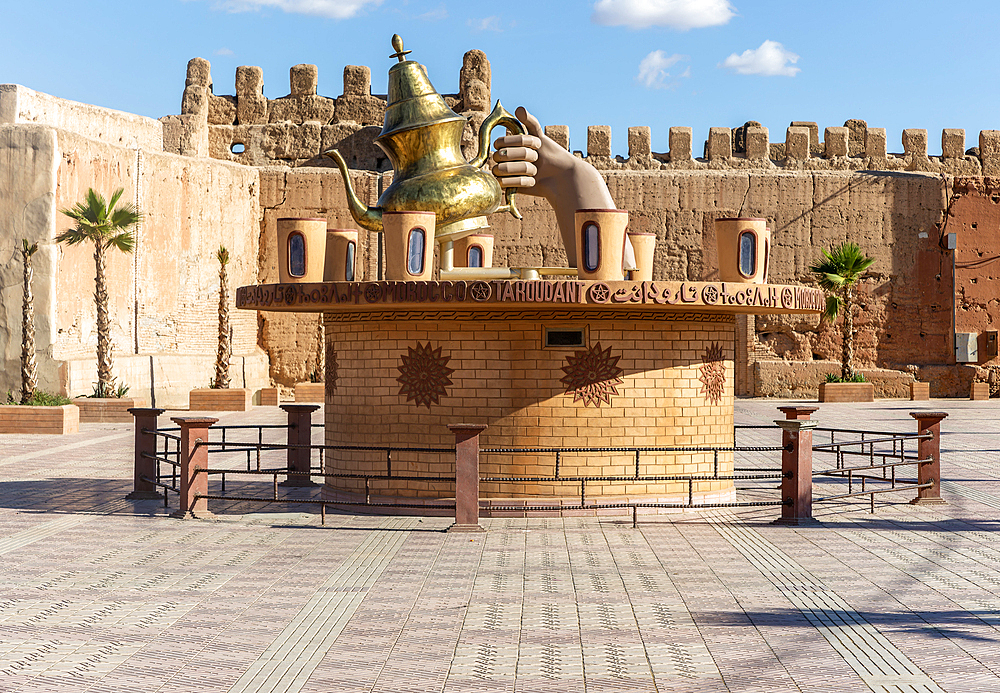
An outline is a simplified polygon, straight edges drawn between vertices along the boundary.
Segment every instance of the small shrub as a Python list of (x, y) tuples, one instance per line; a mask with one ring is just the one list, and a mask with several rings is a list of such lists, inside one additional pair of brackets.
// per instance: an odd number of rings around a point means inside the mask
[(62, 395), (52, 394), (39, 390), (35, 390), (32, 396), (26, 402), (20, 402), (15, 399), (13, 391), (8, 391), (7, 396), (7, 405), (13, 405), (36, 406), (60, 406), (73, 403), (70, 399)]
[(122, 384), (116, 384), (112, 378), (110, 389), (102, 390), (101, 383), (96, 383), (92, 394), (87, 396), (89, 398), (115, 398), (120, 399), (126, 397), (129, 390), (129, 386)]
[(866, 381), (862, 373), (858, 372), (855, 372), (846, 378), (840, 375), (833, 373), (828, 373), (825, 378), (825, 382), (830, 383), (862, 383)]

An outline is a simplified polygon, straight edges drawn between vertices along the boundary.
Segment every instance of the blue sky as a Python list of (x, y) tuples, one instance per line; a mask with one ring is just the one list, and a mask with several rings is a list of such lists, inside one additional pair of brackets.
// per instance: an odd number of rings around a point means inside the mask
[(822, 129), (856, 117), (888, 130), (889, 150), (900, 152), (903, 128), (927, 128), (932, 155), (939, 153), (941, 128), (966, 128), (967, 146), (976, 146), (980, 129), (1000, 129), (1000, 44), (994, 36), (1000, 21), (1000, 3), (973, 0), (961, 3), (844, 0), (839, 2), (708, 0), (607, 0), (487, 3), (453, 0), (119, 0), (90, 3), (56, 0), (0, 0), (6, 40), (0, 54), (0, 82), (12, 82), (61, 97), (155, 117), (179, 112), (187, 60), (198, 55), (211, 61), (216, 94), (233, 94), (236, 66), (259, 65), (264, 71), (266, 96), (273, 98), (288, 94), (288, 68), (301, 62), (319, 65), (319, 92), (332, 97), (341, 94), (343, 65), (360, 64), (372, 67), (374, 93), (385, 93), (391, 34), (401, 33), (413, 59), (425, 64), (438, 91), (454, 93), (464, 51), (482, 48), (492, 61), (493, 99), (500, 98), (509, 111), (523, 104), (545, 124), (569, 124), (573, 149), (585, 149), (587, 125), (611, 125), (615, 153), (626, 155), (628, 126), (651, 126), (654, 151), (667, 151), (669, 126), (693, 126), (695, 142), (704, 141), (711, 126), (734, 127), (755, 119), (769, 128), (772, 141), (782, 141), (790, 120), (817, 121)]

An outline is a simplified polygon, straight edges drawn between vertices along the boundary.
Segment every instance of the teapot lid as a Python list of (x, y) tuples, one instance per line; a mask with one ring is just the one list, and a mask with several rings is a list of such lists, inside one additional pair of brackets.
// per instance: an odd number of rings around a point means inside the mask
[(397, 63), (390, 68), (388, 75), (388, 96), (383, 128), (376, 140), (382, 139), (399, 132), (444, 122), (466, 120), (451, 109), (432, 85), (422, 64), (404, 58), (411, 51), (404, 51), (402, 38), (396, 33), (392, 38), (392, 46), (396, 52), (390, 56), (398, 59)]

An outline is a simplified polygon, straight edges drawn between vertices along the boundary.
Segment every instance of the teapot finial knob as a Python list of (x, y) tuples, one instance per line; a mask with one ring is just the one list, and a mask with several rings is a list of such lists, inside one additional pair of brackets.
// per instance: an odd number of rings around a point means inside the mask
[(399, 34), (394, 34), (392, 37), (391, 42), (393, 49), (397, 52), (389, 56), (391, 58), (397, 58), (401, 62), (405, 62), (405, 56), (412, 51), (403, 51), (403, 41)]

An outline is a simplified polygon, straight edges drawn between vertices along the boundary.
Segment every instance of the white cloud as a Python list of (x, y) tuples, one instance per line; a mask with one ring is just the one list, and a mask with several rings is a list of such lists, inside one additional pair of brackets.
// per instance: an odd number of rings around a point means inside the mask
[(733, 7), (727, 0), (598, 0), (594, 5), (594, 11), (591, 18), (593, 22), (604, 25), (617, 26), (623, 25), (635, 29), (657, 26), (661, 26), (681, 30), (721, 25), (725, 24), (736, 14)]
[(497, 15), (493, 15), (482, 19), (471, 19), (467, 20), (467, 24), (475, 31), (489, 31), (499, 32), (504, 31), (501, 22), (501, 17)]
[(423, 13), (417, 16), (417, 19), (424, 21), (440, 21), (448, 18), (448, 13), (446, 8), (443, 4), (432, 10)]
[(375, 7), (381, 4), (382, 0), (224, 0), (216, 4), (219, 8), (232, 12), (238, 12), (257, 11), (264, 8), (274, 7), (291, 14), (300, 14), (337, 19), (346, 19), (354, 16), (367, 6)]
[(800, 56), (785, 49), (781, 43), (769, 40), (765, 40), (758, 49), (747, 49), (740, 55), (733, 53), (723, 62), (719, 66), (740, 74), (751, 75), (778, 76), (795, 76), (802, 69), (791, 66), (798, 62)]
[[(639, 72), (635, 79), (649, 88), (662, 88), (676, 86), (676, 83), (667, 83), (666, 81), (671, 75), (666, 71), (681, 60), (687, 60), (688, 56), (677, 54), (667, 56), (663, 50), (655, 50), (648, 54), (639, 64)], [(679, 76), (684, 77), (690, 77), (690, 66)]]
[(215, 55), (224, 56), (231, 56), (235, 54), (231, 49), (223, 47), (218, 49), (214, 53)]

